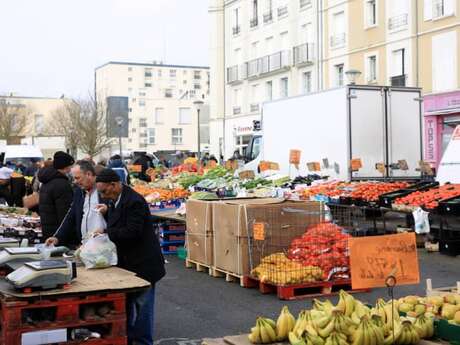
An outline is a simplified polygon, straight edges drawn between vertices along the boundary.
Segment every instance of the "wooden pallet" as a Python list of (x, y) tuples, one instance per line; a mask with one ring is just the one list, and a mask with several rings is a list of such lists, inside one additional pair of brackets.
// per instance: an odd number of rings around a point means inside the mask
[(205, 272), (209, 274), (211, 276), (213, 276), (213, 267), (210, 265), (204, 264), (187, 258), (185, 261), (185, 264), (187, 268), (193, 268), (198, 272)]
[(244, 277), (242, 276), (216, 267), (212, 267), (212, 276), (215, 277), (220, 278), (224, 278), (228, 282), (236, 282), (240, 284), (240, 286), (244, 287)]
[(280, 300), (294, 300), (328, 296), (337, 294), (341, 290), (351, 293), (369, 292), (371, 289), (352, 289), (350, 279), (346, 279), (338, 281), (327, 281), (313, 282), (302, 284), (296, 284), (284, 286), (276, 285), (259, 281), (260, 280), (246, 276), (243, 279), (243, 286), (247, 288), (258, 288), (262, 294), (271, 294), (275, 293)]
[(439, 295), (442, 296), (447, 294), (454, 293), (455, 294), (460, 293), (460, 281), (458, 281), (456, 286), (449, 287), (445, 287), (433, 288), (432, 285), (432, 280), (427, 278), (426, 283), (426, 295), (429, 296), (435, 296)]

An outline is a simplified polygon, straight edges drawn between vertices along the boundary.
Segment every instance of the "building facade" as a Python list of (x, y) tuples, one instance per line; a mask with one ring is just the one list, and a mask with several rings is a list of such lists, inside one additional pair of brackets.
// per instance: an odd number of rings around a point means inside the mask
[[(95, 93), (99, 100), (104, 100), (110, 97), (126, 97), (129, 109), (128, 118), (128, 136), (122, 140), (123, 150), (152, 152), (165, 151), (191, 151), (196, 152), (198, 148), (198, 117), (194, 102), (201, 99), (205, 104), (200, 113), (200, 147), (202, 151), (209, 149), (209, 108), (207, 103), (209, 96), (209, 67), (169, 65), (158, 63), (144, 63), (110, 62), (97, 68), (95, 72)], [(112, 149), (115, 153), (118, 149), (118, 142)]]
[[(457, 122), (459, 100), (456, 91), (460, 89), (460, 72), (458, 67), (460, 24), (459, 16), (460, 0), (212, 0), (210, 5), (211, 31), (211, 146), (213, 153), (221, 152), (227, 157), (237, 150), (244, 154), (245, 146), (252, 134), (253, 120), (259, 120), (261, 106), (263, 102), (341, 86), (348, 83), (345, 72), (353, 69), (362, 72), (356, 79), (357, 84), (368, 84), (421, 87), (425, 96), (425, 121), (426, 127), (437, 118), (436, 132), (431, 131), (428, 137), (435, 141), (425, 147), (436, 146), (436, 152), (430, 157), (427, 150), (424, 157), (436, 166), (442, 152), (442, 147)], [(448, 124), (438, 116), (443, 109), (446, 97), (451, 100), (446, 111), (449, 117)], [(433, 101), (439, 92), (440, 102)]]

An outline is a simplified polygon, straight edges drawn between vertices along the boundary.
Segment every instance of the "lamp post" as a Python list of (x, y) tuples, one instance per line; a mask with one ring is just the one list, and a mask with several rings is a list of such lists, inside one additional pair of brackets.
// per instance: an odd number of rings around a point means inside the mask
[(122, 128), (124, 120), (123, 117), (119, 116), (118, 115), (115, 119), (117, 125), (119, 130), (118, 132), (119, 136), (119, 145), (120, 155), (121, 159), (123, 159), (122, 150)]
[(362, 74), (361, 71), (360, 71), (356, 69), (351, 69), (347, 71), (346, 70), (345, 74), (347, 77), (348, 81), (350, 85), (355, 85), (356, 83), (356, 79)]
[(197, 148), (198, 158), (197, 156), (199, 163), (201, 160), (201, 156), (200, 139), (200, 113), (203, 107), (204, 102), (200, 100), (197, 100), (193, 103), (197, 111)]

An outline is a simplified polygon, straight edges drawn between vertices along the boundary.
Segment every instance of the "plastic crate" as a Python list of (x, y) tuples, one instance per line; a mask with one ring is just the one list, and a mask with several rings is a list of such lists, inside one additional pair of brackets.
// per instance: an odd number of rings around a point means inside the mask
[(178, 247), (177, 250), (177, 254), (178, 258), (182, 260), (186, 260), (187, 256), (187, 249), (184, 247)]

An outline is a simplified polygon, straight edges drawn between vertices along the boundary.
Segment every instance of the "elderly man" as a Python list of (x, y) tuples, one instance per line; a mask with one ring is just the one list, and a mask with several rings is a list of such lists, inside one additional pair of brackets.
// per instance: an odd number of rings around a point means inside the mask
[(104, 169), (96, 176), (96, 185), (101, 197), (109, 201), (109, 205), (99, 205), (100, 212), (107, 214), (107, 229), (99, 232), (106, 232), (117, 248), (118, 260), (118, 266), (136, 273), (140, 277), (150, 282), (153, 286), (146, 291), (130, 294), (127, 300), (128, 344), (136, 344), (149, 345), (153, 344), (153, 322), (155, 283), (165, 275), (164, 260), (160, 248), (158, 238), (155, 233), (148, 205), (144, 198), (128, 186), (121, 183), (119, 175), (111, 169)]
[(99, 221), (100, 216), (96, 210), (96, 206), (101, 203), (96, 187), (96, 176), (95, 169), (92, 163), (86, 160), (79, 160), (72, 169), (72, 174), (75, 182), (79, 188), (75, 189), (72, 205), (69, 211), (61, 224), (53, 236), (47, 239), (46, 244), (63, 245), (71, 247), (80, 245), (82, 240), (88, 236), (91, 231), (100, 228)]

